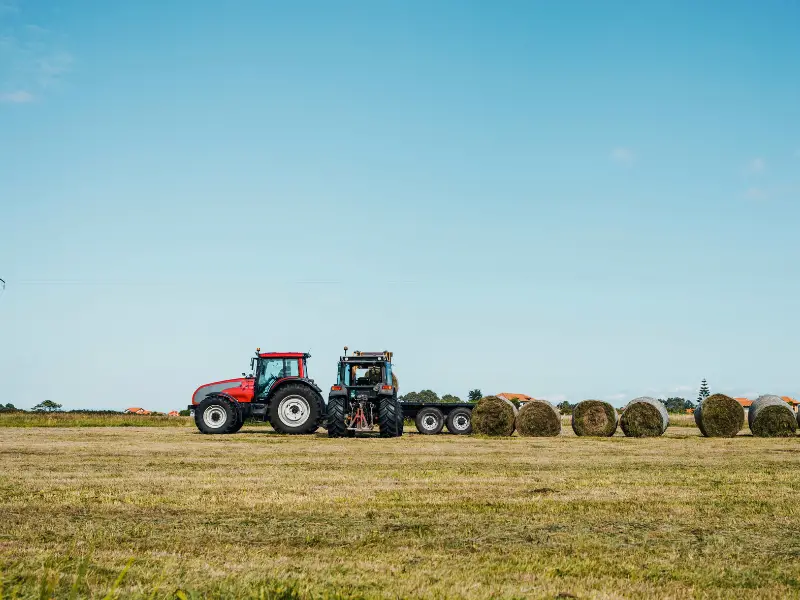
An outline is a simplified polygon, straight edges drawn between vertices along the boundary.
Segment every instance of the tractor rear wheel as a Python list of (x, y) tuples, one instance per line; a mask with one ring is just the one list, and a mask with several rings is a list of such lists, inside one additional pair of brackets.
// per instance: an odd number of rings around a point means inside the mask
[(233, 401), (224, 397), (212, 396), (205, 399), (198, 405), (195, 411), (195, 421), (196, 425), (201, 432), (205, 434), (219, 434), (232, 433), (238, 430), (236, 426), (240, 419), (238, 410)]
[(321, 405), (321, 398), (318, 393), (307, 385), (297, 384), (289, 384), (280, 388), (270, 400), (269, 413), (269, 419), (272, 426), (278, 433), (289, 434), (306, 434), (313, 433), (318, 427), (322, 410)]
[(471, 415), (471, 409), (460, 407), (454, 409), (448, 414), (446, 422), (447, 429), (451, 434), (462, 435), (472, 434)]
[(346, 400), (345, 396), (329, 398), (327, 409), (327, 421), (326, 425), (328, 437), (335, 438), (342, 437), (351, 433), (355, 433), (347, 430), (345, 421), (346, 413), (345, 406)]
[(439, 434), (442, 430), (445, 424), (445, 419), (443, 413), (438, 408), (432, 407), (427, 407), (419, 411), (415, 419), (415, 424), (419, 433), (427, 435), (432, 435)]
[(401, 436), (403, 431), (403, 418), (402, 409), (396, 397), (384, 397), (379, 400), (378, 415), (380, 436), (385, 438)]

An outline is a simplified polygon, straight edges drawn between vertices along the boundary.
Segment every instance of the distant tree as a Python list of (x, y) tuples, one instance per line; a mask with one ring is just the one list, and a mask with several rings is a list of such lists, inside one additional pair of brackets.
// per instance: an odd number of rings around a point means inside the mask
[(687, 409), (695, 407), (693, 403), (681, 397), (671, 397), (664, 400), (660, 400), (664, 405), (669, 413), (684, 413)]
[(562, 414), (571, 414), (573, 409), (573, 405), (572, 405), (567, 401), (562, 401), (561, 403), (557, 405), (557, 407)]
[(50, 400), (46, 400), (33, 407), (32, 411), (41, 412), (53, 412), (61, 410), (62, 405), (54, 402)]
[(458, 397), (454, 395), (446, 394), (441, 398), (441, 402), (446, 403), (459, 403), (463, 401)]
[(710, 393), (709, 387), (705, 378), (701, 381), (701, 385), (698, 396), (697, 405), (701, 404), (705, 399), (709, 397)]
[(435, 402), (440, 402), (440, 398), (436, 393), (429, 389), (427, 390), (423, 390), (418, 393), (420, 397), (422, 402), (434, 403)]
[(0, 412), (13, 412), (17, 410), (15, 406), (10, 403), (8, 403), (4, 405), (0, 404)]
[(508, 400), (517, 408), (519, 408), (521, 404), (519, 397), (513, 396), (515, 397), (512, 397)]
[(431, 390), (423, 390), (419, 392), (410, 392), (400, 397), (400, 400), (407, 402), (426, 402), (428, 403), (441, 401), (437, 394)]
[(190, 416), (190, 410), (186, 409), (179, 411), (179, 415), (183, 417), (187, 417)]
[(476, 388), (477, 389), (470, 390), (468, 393), (468, 398), (470, 402), (476, 402), (482, 398), (483, 396), (482, 392), (480, 389)]

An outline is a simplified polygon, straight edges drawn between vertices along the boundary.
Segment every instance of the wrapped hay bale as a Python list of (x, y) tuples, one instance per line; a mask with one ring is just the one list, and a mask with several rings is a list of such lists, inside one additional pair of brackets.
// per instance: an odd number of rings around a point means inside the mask
[(576, 405), (573, 410), (571, 422), (573, 430), (577, 436), (583, 436), (609, 437), (613, 435), (617, 427), (617, 413), (613, 406), (606, 402), (598, 400), (584, 400)]
[(744, 425), (744, 410), (740, 403), (734, 399), (723, 394), (713, 394), (704, 400), (696, 409), (694, 413), (696, 423), (702, 434), (707, 437), (735, 437)]
[(623, 410), (619, 423), (625, 435), (629, 437), (656, 437), (662, 435), (666, 430), (669, 424), (669, 417), (665, 406), (659, 401), (651, 397), (639, 397), (629, 402)]
[(473, 432), (475, 433), (493, 436), (509, 436), (513, 434), (515, 426), (515, 412), (512, 402), (493, 396), (488, 396), (480, 399), (472, 411), (471, 420)]
[(524, 404), (517, 414), (516, 421), (516, 428), (520, 435), (524, 436), (541, 437), (545, 437), (558, 436), (561, 431), (561, 415), (559, 410), (548, 401), (532, 399)]
[(754, 436), (763, 437), (786, 437), (795, 435), (798, 424), (792, 409), (781, 397), (773, 395), (762, 395), (752, 403), (748, 413), (748, 422), (750, 429)]

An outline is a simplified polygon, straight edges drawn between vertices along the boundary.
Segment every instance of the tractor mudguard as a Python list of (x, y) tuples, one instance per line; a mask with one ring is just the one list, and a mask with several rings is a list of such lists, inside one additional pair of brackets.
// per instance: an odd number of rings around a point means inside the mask
[(195, 391), (192, 397), (192, 405), (198, 405), (207, 397), (219, 393), (223, 393), (233, 398), (238, 402), (248, 402), (252, 401), (254, 392), (254, 379), (250, 378), (234, 378), (236, 379), (223, 380), (202, 385)]

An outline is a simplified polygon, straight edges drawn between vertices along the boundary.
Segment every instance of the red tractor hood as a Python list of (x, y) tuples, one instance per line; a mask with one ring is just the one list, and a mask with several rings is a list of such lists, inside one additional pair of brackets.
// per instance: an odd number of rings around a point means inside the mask
[(207, 395), (221, 392), (233, 397), (240, 402), (251, 402), (254, 395), (254, 378), (237, 378), (214, 382), (202, 385), (195, 391), (192, 397), (192, 404), (196, 405), (201, 403)]

